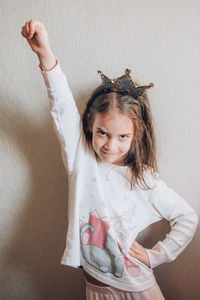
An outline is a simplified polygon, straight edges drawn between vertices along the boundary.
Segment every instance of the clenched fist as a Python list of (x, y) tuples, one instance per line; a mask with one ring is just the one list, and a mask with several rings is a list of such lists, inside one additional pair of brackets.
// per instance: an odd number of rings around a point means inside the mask
[(22, 29), (21, 33), (23, 37), (27, 40), (32, 50), (37, 54), (40, 61), (40, 65), (42, 69), (47, 71), (53, 67), (56, 63), (56, 59), (50, 47), (48, 38), (48, 34), (46, 30), (44, 25), (40, 21), (34, 20), (33, 19), (27, 22), (26, 22)]
[(22, 30), (21, 32), (22, 36), (26, 38), (33, 51), (37, 54), (42, 54), (50, 49), (48, 37), (48, 34), (43, 24), (39, 21), (33, 20), (29, 20), (31, 21), (26, 22), (24, 26), (23, 25)]

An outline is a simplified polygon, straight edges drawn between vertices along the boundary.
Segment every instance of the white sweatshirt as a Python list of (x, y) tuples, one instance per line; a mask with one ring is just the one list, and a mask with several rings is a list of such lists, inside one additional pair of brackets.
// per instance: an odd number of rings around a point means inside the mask
[[(66, 246), (62, 259), (61, 264), (77, 267), (82, 266), (91, 276), (104, 283), (117, 288), (128, 291), (142, 291), (153, 286), (156, 281), (152, 269), (161, 263), (173, 261), (186, 247), (192, 239), (196, 229), (198, 221), (197, 215), (190, 205), (172, 189), (167, 186), (161, 178), (155, 179), (151, 176), (150, 172), (146, 171), (145, 176), (147, 183), (153, 188), (149, 190), (143, 190), (137, 184), (132, 191), (130, 185), (130, 172), (127, 166), (117, 166), (109, 163), (97, 162), (94, 151), (88, 147), (83, 133), (81, 119), (71, 92), (65, 75), (61, 70), (58, 60), (57, 65), (51, 70), (46, 72), (39, 69), (43, 76), (47, 87), (51, 110), (51, 114), (56, 134), (61, 145), (61, 151), (63, 162), (68, 174), (69, 191), (68, 200), (68, 224)], [(164, 218), (170, 222), (171, 230), (164, 240), (159, 242), (151, 249), (147, 249), (150, 262), (150, 268), (138, 260), (129, 255), (129, 249), (139, 233), (151, 224)]]

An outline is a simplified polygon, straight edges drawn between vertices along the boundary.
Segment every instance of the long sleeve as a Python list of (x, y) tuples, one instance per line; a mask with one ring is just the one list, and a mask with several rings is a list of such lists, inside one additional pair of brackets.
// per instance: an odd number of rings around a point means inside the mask
[(170, 222), (171, 229), (164, 240), (159, 242), (151, 249), (146, 249), (149, 257), (150, 263), (150, 267), (153, 268), (163, 263), (168, 262), (175, 260), (178, 255), (184, 250), (191, 241), (193, 237), (197, 227), (198, 221), (198, 217), (196, 213), (192, 207), (180, 196), (172, 189), (168, 187), (162, 180), (159, 180), (159, 183), (152, 193), (151, 196), (151, 203), (155, 213), (159, 214), (163, 218), (164, 218)]
[(50, 102), (51, 115), (53, 120), (54, 128), (59, 141), (61, 145), (61, 153), (63, 160), (65, 166), (69, 174), (73, 171), (76, 160), (77, 150), (78, 143), (80, 142), (81, 124), (80, 115), (78, 111), (77, 107), (70, 89), (65, 75), (62, 71), (60, 66), (58, 60), (57, 61), (56, 66), (49, 71), (42, 71), (39, 65), (39, 70), (43, 76), (46, 87), (47, 87), (48, 95)]

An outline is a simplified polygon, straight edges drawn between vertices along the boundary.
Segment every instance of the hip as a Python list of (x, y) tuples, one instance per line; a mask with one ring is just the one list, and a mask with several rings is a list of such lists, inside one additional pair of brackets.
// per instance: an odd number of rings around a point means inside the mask
[(114, 300), (112, 299), (119, 300), (127, 299), (132, 300), (147, 300), (151, 299), (158, 300), (163, 300), (165, 299), (156, 281), (154, 285), (154, 286), (148, 289), (143, 291), (133, 292), (121, 290), (110, 286), (105, 286), (96, 285), (90, 282), (89, 283), (85, 277), (86, 287), (86, 300), (100, 300), (104, 299), (109, 300)]

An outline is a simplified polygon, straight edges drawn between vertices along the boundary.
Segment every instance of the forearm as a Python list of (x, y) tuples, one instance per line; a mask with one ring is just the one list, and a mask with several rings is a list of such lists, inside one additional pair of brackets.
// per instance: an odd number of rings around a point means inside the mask
[(56, 59), (51, 49), (46, 49), (48, 50), (45, 50), (41, 53), (37, 54), (38, 56), (38, 58), (40, 62), (40, 68), (44, 71), (48, 71), (52, 69), (55, 65), (56, 63)]
[(42, 71), (40, 67), (39, 69), (45, 81), (45, 83), (48, 89), (48, 94), (50, 102), (50, 112), (53, 120), (54, 128), (62, 149), (62, 155), (63, 161), (69, 175), (72, 172), (75, 164), (75, 158), (77, 155), (77, 151), (81, 133), (80, 128), (80, 115), (77, 108), (76, 104), (70, 89), (65, 75), (62, 71), (57, 58), (56, 58), (57, 65), (50, 71)]
[(150, 268), (152, 269), (159, 265), (164, 263), (169, 262), (169, 260), (167, 254), (163, 248), (158, 244), (157, 244), (151, 249), (146, 249), (147, 254), (149, 259), (150, 264)]
[[(161, 264), (172, 261), (184, 250), (191, 241), (193, 237), (198, 222), (197, 215), (196, 216), (195, 212), (191, 218), (192, 221), (186, 219), (186, 220), (185, 224), (181, 224), (181, 220), (179, 224), (178, 222), (173, 226), (171, 231), (164, 240), (159, 242), (151, 249), (146, 249), (146, 251), (148, 255), (150, 263), (150, 266), (152, 269)], [(186, 225), (187, 221), (189, 223)]]

